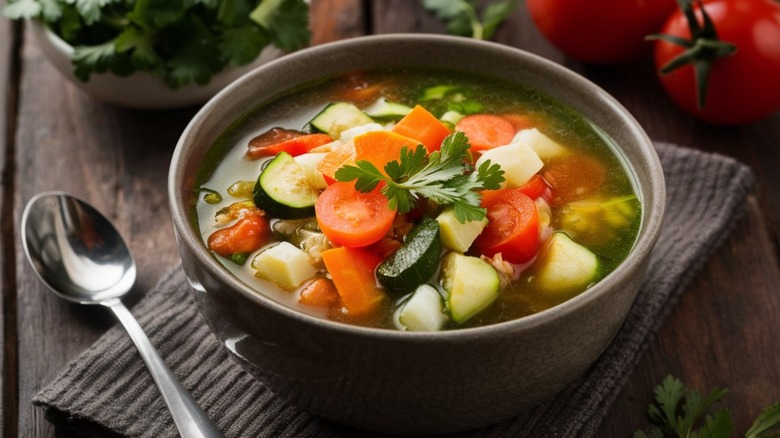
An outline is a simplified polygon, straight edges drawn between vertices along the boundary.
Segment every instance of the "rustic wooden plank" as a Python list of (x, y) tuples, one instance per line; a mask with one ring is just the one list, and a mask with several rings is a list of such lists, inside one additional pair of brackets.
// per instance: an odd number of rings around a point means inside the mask
[(371, 10), (371, 15), (372, 33), (376, 34), (393, 33), (444, 33), (445, 27), (435, 16), (425, 11), (419, 2), (411, 2), (407, 0), (373, 0), (369, 3)]
[[(16, 350), (16, 326), (15, 321), (16, 297), (14, 293), (15, 255), (16, 244), (14, 240), (13, 215), (13, 164), (12, 157), (14, 150), (13, 140), (16, 115), (16, 73), (17, 62), (16, 45), (18, 41), (19, 26), (5, 19), (0, 18), (0, 93), (4, 98), (0, 107), (0, 136), (3, 146), (0, 150), (0, 168), (2, 172), (2, 196), (0, 196), (0, 249), (0, 281), (3, 293), (0, 302), (0, 326), (3, 334), (0, 338), (0, 361), (2, 372), (0, 379), (0, 414), (0, 429), (4, 436), (16, 436), (16, 377), (17, 373)], [(6, 3), (0, 0), (0, 8)]]
[(367, 31), (367, 20), (365, 6), (363, 0), (313, 0), (310, 4), (310, 26), (312, 33), (311, 45), (315, 45), (365, 35)]
[[(24, 44), (19, 116), (15, 217), (18, 221), (25, 202), (37, 192), (54, 189), (69, 191), (90, 201), (114, 222), (135, 255), (139, 274), (130, 304), (135, 301), (178, 261), (178, 257), (168, 210), (166, 184), (168, 165), (178, 136), (194, 113), (194, 109), (166, 112), (142, 112), (116, 108), (94, 100), (71, 85), (46, 62), (34, 41), (26, 39)], [(101, 308), (90, 308), (66, 303), (45, 290), (19, 252), (17, 262), (18, 328), (20, 372), (19, 379), (19, 433), (24, 436), (52, 435), (51, 426), (30, 402), (35, 393), (57, 375), (67, 362), (88, 346), (114, 322), (109, 312)]]

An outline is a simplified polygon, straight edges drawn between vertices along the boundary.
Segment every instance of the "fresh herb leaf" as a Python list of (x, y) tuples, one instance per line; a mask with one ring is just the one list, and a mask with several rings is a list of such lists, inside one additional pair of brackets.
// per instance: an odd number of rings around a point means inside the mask
[(112, 40), (96, 46), (80, 46), (74, 47), (73, 58), (73, 63), (75, 66), (74, 74), (82, 81), (87, 81), (92, 73), (103, 73), (108, 71), (115, 58), (115, 41)]
[(287, 51), (294, 51), (306, 45), (310, 39), (311, 35), (308, 26), (308, 6), (301, 0), (264, 0), (250, 14), (251, 19), (269, 32), (271, 41), (281, 49)]
[(388, 198), (390, 207), (402, 213), (410, 211), (419, 199), (427, 199), (442, 205), (452, 205), (456, 217), (461, 223), (483, 219), (487, 213), (480, 206), (481, 197), (476, 191), (488, 189), (498, 189), (504, 180), (503, 172), (497, 164), (493, 164), (488, 160), (475, 170), (465, 161), (470, 147), (467, 137), (461, 132), (457, 132), (445, 138), (439, 150), (428, 154), (423, 145), (418, 145), (415, 149), (403, 148), (399, 160), (392, 161), (384, 166), (387, 177), (368, 161), (361, 160), (352, 165), (343, 166), (335, 174), (337, 181), (355, 181), (356, 189), (362, 192), (372, 191), (381, 181), (386, 183), (380, 191)]
[[(727, 391), (717, 388), (705, 396), (693, 389), (689, 388), (679, 380), (668, 375), (655, 389), (655, 401), (648, 407), (648, 417), (656, 427), (649, 430), (638, 430), (634, 432), (633, 438), (730, 438), (733, 429), (733, 425), (730, 412), (723, 407), (713, 416), (707, 414), (713, 405), (724, 397)], [(780, 402), (778, 402), (765, 409), (745, 434), (745, 438), (776, 438), (780, 436)]]
[(222, 42), (222, 54), (224, 59), (235, 65), (245, 65), (257, 58), (262, 50), (268, 43), (264, 34), (255, 26), (248, 25), (239, 28), (227, 29), (224, 34)]
[(748, 430), (745, 435), (746, 438), (763, 438), (780, 437), (780, 402), (776, 402), (765, 409), (756, 419), (753, 424)]
[(42, 14), (43, 8), (42, 2), (35, 0), (19, 0), (7, 3), (3, 10), (3, 14), (10, 19), (32, 19), (37, 17)]
[(128, 26), (123, 32), (119, 34), (115, 42), (115, 50), (119, 53), (128, 53), (134, 66), (139, 70), (150, 69), (161, 62), (160, 58), (157, 54), (154, 47), (155, 42), (152, 35), (134, 26)]
[(99, 21), (101, 17), (101, 9), (107, 5), (119, 0), (75, 0), (75, 6), (86, 24), (89, 25), (93, 24)]
[(478, 10), (477, 0), (422, 0), (423, 7), (434, 14), (445, 23), (448, 33), (456, 35), (467, 36), (477, 39), (491, 39), (499, 25), (505, 21), (517, 5), (518, 0), (502, 0), (490, 2), (485, 6), (481, 16)]
[(122, 76), (145, 70), (158, 76), (173, 89), (194, 82), (203, 85), (229, 64), (245, 65), (257, 58), (266, 46), (274, 44), (286, 51), (296, 50), (308, 44), (310, 37), (308, 25), (308, 3), (304, 0), (57, 0), (10, 0), (3, 10), (5, 16), (12, 19), (40, 19), (74, 48), (73, 63), (75, 76), (86, 82), (93, 73), (109, 72)]

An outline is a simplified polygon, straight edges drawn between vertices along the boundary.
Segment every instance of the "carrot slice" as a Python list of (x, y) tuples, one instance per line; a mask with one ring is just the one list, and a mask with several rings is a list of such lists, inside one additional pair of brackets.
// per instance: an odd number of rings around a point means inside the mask
[(322, 277), (318, 277), (303, 288), (299, 297), (299, 302), (306, 305), (325, 308), (334, 308), (340, 301), (340, 297), (333, 283), (327, 279)]
[(511, 123), (501, 116), (489, 114), (476, 114), (463, 117), (456, 125), (455, 130), (461, 131), (468, 137), (472, 150), (479, 151), (490, 149), (510, 143), (515, 133), (515, 129)]
[(401, 152), (404, 147), (414, 150), (418, 143), (416, 140), (393, 132), (385, 131), (372, 131), (357, 136), (353, 139), (355, 150), (355, 161), (365, 160), (370, 162), (381, 172), (385, 174), (384, 167), (388, 162), (400, 159)]
[(380, 257), (364, 249), (356, 248), (339, 247), (327, 250), (322, 253), (322, 258), (341, 298), (342, 303), (350, 316), (360, 316), (369, 315), (377, 311), (381, 302), (385, 299), (385, 294), (377, 287), (374, 272), (375, 268), (381, 261)]
[(420, 105), (417, 105), (393, 127), (392, 131), (396, 133), (413, 139), (424, 145), (429, 152), (439, 150), (443, 139), (450, 134), (449, 128), (445, 125), (432, 114)]
[(338, 169), (347, 164), (354, 164), (356, 154), (354, 142), (350, 141), (337, 148), (334, 149), (326, 154), (317, 166), (317, 170), (321, 172), (327, 184), (332, 184), (336, 181), (335, 174)]

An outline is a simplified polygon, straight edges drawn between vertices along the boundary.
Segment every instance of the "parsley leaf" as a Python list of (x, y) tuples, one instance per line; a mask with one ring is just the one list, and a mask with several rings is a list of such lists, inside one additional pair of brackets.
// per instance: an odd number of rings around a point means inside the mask
[(418, 145), (415, 149), (403, 148), (399, 159), (387, 163), (384, 168), (387, 176), (382, 173), (370, 162), (361, 160), (352, 165), (343, 166), (335, 174), (337, 181), (355, 181), (356, 189), (362, 192), (372, 191), (381, 181), (386, 183), (380, 191), (388, 198), (390, 207), (402, 213), (410, 211), (419, 199), (427, 199), (442, 205), (452, 205), (457, 219), (461, 222), (482, 220), (487, 212), (480, 206), (481, 197), (477, 191), (488, 189), (498, 189), (504, 180), (503, 172), (498, 164), (493, 164), (488, 160), (475, 170), (465, 161), (470, 147), (467, 137), (460, 131), (445, 137), (440, 150), (429, 154), (423, 145)]
[(76, 67), (74, 73), (80, 80), (87, 81), (93, 72), (102, 73), (108, 71), (115, 57), (115, 41), (111, 40), (102, 44), (94, 46), (80, 46), (74, 47), (73, 58), (73, 62)]
[(222, 56), (229, 62), (235, 65), (244, 65), (249, 63), (259, 55), (262, 48), (266, 46), (268, 42), (264, 34), (255, 26), (244, 26), (239, 28), (227, 29), (224, 34), (222, 42)]
[[(648, 417), (656, 427), (649, 430), (638, 430), (633, 433), (633, 438), (730, 438), (733, 427), (730, 411), (722, 407), (714, 416), (706, 415), (714, 403), (720, 401), (728, 391), (717, 388), (705, 396), (693, 389), (689, 388), (679, 380), (668, 375), (655, 389), (655, 401), (648, 407)], [(765, 409), (745, 434), (745, 438), (767, 438), (780, 436), (780, 402), (778, 402)]]
[(288, 51), (294, 51), (306, 45), (310, 39), (311, 35), (308, 26), (308, 6), (300, 0), (264, 0), (250, 14), (251, 19), (269, 32), (273, 43), (283, 50)]
[(10, 19), (30, 19), (35, 18), (42, 14), (43, 8), (42, 3), (37, 0), (16, 0), (18, 1), (11, 2), (5, 5), (3, 12), (6, 17)]
[(756, 419), (753, 424), (748, 430), (745, 435), (746, 438), (763, 438), (776, 437), (780, 436), (780, 402), (776, 402), (765, 409)]
[(469, 36), (476, 39), (491, 39), (500, 24), (511, 14), (517, 5), (518, 0), (502, 0), (489, 2), (480, 16), (477, 7), (477, 0), (422, 0), (423, 7), (434, 14), (446, 24), (447, 32), (454, 35)]

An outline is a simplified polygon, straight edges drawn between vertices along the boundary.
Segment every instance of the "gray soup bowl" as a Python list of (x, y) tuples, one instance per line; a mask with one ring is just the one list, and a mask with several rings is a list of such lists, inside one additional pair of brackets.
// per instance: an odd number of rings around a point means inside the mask
[[(364, 430), (396, 434), (428, 434), (468, 430), (509, 418), (555, 394), (590, 367), (604, 350), (621, 325), (638, 291), (662, 222), (665, 200), (665, 187), (660, 163), (651, 142), (633, 117), (602, 89), (567, 69), (532, 54), (498, 44), (446, 36), (397, 34), (356, 38), (300, 51), (252, 71), (223, 90), (199, 111), (180, 138), (173, 157), (169, 177), (169, 193), (172, 216), (185, 271), (193, 287), (198, 306), (209, 326), (235, 359), (276, 394), (310, 413)], [(282, 305), (254, 290), (224, 268), (207, 249), (193, 221), (196, 174), (216, 138), (251, 109), (282, 93), (312, 81), (355, 70), (415, 66), (462, 70), (523, 84), (550, 96), (584, 114), (614, 140), (635, 181), (643, 208), (641, 228), (633, 251), (617, 269), (589, 290), (554, 308), (516, 320), (483, 327), (433, 333), (416, 333), (358, 327), (316, 318)]]

